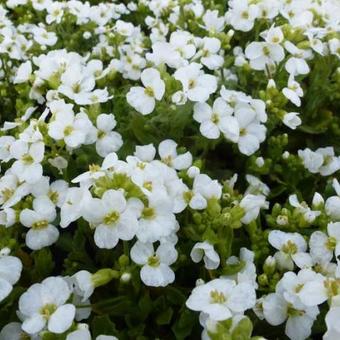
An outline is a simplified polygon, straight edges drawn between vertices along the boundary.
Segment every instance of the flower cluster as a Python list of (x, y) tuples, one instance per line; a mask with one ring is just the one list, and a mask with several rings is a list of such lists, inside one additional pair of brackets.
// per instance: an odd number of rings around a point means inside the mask
[(84, 1), (4, 0), (0, 7), (0, 340), (55, 340), (176, 339), (282, 339), (302, 340), (310, 337), (337, 340), (340, 336), (340, 186), (337, 178), (340, 168), (340, 21), (340, 3), (336, 0), (192, 0)]

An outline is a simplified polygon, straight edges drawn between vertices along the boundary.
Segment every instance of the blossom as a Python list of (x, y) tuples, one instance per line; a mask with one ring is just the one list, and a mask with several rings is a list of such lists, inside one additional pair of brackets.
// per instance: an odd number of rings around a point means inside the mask
[(117, 152), (122, 145), (123, 141), (121, 136), (118, 132), (112, 131), (116, 125), (116, 121), (113, 114), (99, 114), (96, 121), (98, 131), (97, 134), (98, 138), (96, 142), (96, 151), (100, 156), (104, 157), (113, 152)]
[(33, 285), (24, 293), (22, 295), (19, 300), (19, 311), (23, 319), (22, 329), (29, 334), (34, 334), (39, 332), (46, 327), (51, 333), (61, 334), (71, 327), (76, 310), (73, 304), (66, 303), (71, 293), (67, 283), (62, 277), (49, 277), (41, 282)]
[(206, 103), (196, 103), (194, 107), (194, 119), (200, 123), (200, 131), (202, 135), (210, 139), (216, 139), (220, 136), (221, 132), (227, 138), (233, 141), (233, 142), (237, 142), (239, 135), (239, 127), (238, 120), (232, 116), (233, 110), (222, 98), (217, 98), (214, 102), (213, 107), (211, 107)]
[(92, 198), (86, 201), (83, 211), (83, 215), (86, 220), (92, 224), (95, 229), (94, 239), (97, 246), (101, 248), (111, 249), (114, 248), (120, 239), (127, 240), (131, 240), (137, 232), (138, 224), (137, 218), (138, 218), (142, 209), (142, 203), (135, 199), (126, 200), (122, 191), (116, 190), (107, 190), (101, 199), (96, 198)]
[(253, 4), (250, 6), (247, 0), (234, 0), (230, 2), (231, 10), (228, 11), (226, 15), (227, 22), (228, 22), (236, 29), (244, 32), (248, 32), (253, 28), (255, 19), (257, 18), (259, 11), (258, 6)]
[(311, 333), (311, 329), (314, 322), (319, 312), (317, 306), (311, 307), (306, 307), (302, 309), (296, 309), (291, 307), (281, 294), (275, 293), (271, 293), (265, 297), (262, 304), (264, 316), (267, 322), (272, 325), (276, 326), (281, 324), (287, 320), (285, 328), (285, 333), (290, 339), (295, 340), (302, 340), (307, 338)]
[(15, 283), (19, 280), (21, 274), (22, 268), (22, 263), (17, 257), (13, 256), (6, 255), (4, 256), (0, 256), (0, 302), (6, 298), (11, 292)]
[(334, 253), (337, 258), (340, 254), (340, 222), (336, 222), (334, 223), (330, 222), (327, 226), (327, 234), (321, 231), (316, 231), (311, 235), (309, 243), (310, 247), (310, 253), (317, 261), (322, 262), (328, 262), (332, 260)]
[(130, 255), (133, 261), (137, 264), (143, 266), (140, 272), (141, 279), (147, 286), (160, 287), (166, 286), (174, 281), (175, 275), (170, 266), (172, 264), (177, 260), (177, 251), (171, 243), (161, 243), (155, 252), (152, 243), (144, 243), (137, 241), (131, 249)]
[(34, 250), (37, 250), (50, 245), (56, 242), (59, 236), (59, 232), (57, 228), (52, 224), (56, 217), (56, 213), (54, 205), (50, 200), (45, 197), (39, 197), (34, 199), (33, 204), (33, 209), (25, 209), (21, 211), (20, 216), (20, 223), (29, 229), (26, 235), (26, 243), (28, 247)]
[(190, 167), (192, 163), (192, 156), (190, 152), (188, 152), (178, 155), (176, 150), (177, 146), (177, 143), (172, 140), (167, 139), (163, 141), (159, 144), (158, 151), (161, 158), (162, 162), (175, 169), (179, 170), (186, 169)]
[(199, 102), (204, 102), (208, 99), (210, 94), (215, 92), (217, 88), (217, 80), (215, 76), (209, 74), (205, 74), (201, 69), (202, 65), (195, 63), (191, 63), (190, 65), (179, 68), (174, 74), (174, 78), (180, 81), (183, 87), (183, 91), (188, 98), (192, 101)]
[(218, 254), (214, 249), (212, 245), (205, 241), (206, 242), (200, 242), (196, 243), (194, 247), (192, 249), (190, 255), (193, 261), (196, 263), (200, 262), (203, 258), (205, 265), (206, 268), (210, 270), (218, 268), (218, 267), (220, 263), (220, 259)]
[(250, 65), (252, 69), (259, 70), (265, 70), (268, 65), (280, 63), (284, 58), (284, 50), (279, 44), (275, 44), (266, 42), (251, 42), (245, 50), (245, 54), (248, 59), (250, 59)]
[(17, 176), (20, 181), (25, 181), (28, 183), (32, 184), (36, 182), (41, 178), (43, 171), (41, 163), (44, 157), (44, 151), (45, 147), (44, 143), (39, 141), (31, 144), (20, 140), (16, 140), (10, 147), (10, 152), (12, 156), (17, 159), (13, 164), (11, 168), (13, 173)]
[(161, 100), (165, 92), (165, 83), (161, 78), (158, 70), (152, 68), (148, 68), (143, 71), (141, 75), (141, 81), (144, 87), (132, 87), (129, 91), (126, 98), (129, 104), (139, 112), (145, 115), (149, 114), (155, 109), (156, 100)]
[(284, 268), (289, 270), (293, 270), (294, 266), (294, 262), (298, 260), (301, 255), (301, 253), (305, 253), (307, 249), (307, 244), (304, 238), (298, 233), (287, 233), (277, 230), (272, 230), (269, 234), (268, 239), (269, 243), (276, 249), (278, 250), (274, 256), (276, 260), (279, 267)]
[(236, 282), (232, 280), (219, 278), (221, 279), (215, 279), (207, 283), (194, 288), (186, 303), (188, 308), (195, 311), (201, 311), (209, 315), (210, 318), (217, 321), (226, 320), (232, 317), (233, 314), (242, 313), (255, 305), (255, 300), (256, 300), (254, 287), (248, 283), (244, 283), (236, 284)]

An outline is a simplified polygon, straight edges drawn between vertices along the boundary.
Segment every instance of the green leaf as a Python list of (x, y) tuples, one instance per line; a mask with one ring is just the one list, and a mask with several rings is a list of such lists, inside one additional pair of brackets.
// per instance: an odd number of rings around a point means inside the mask
[(106, 316), (98, 316), (94, 317), (94, 318), (91, 325), (92, 332), (94, 337), (98, 336), (99, 335), (113, 335), (117, 334), (117, 330), (115, 324), (113, 323), (108, 315), (104, 315)]
[(170, 307), (169, 307), (158, 315), (156, 319), (156, 323), (159, 325), (165, 325), (170, 324), (173, 314), (173, 309)]
[(34, 263), (33, 268), (30, 273), (31, 273), (33, 283), (34, 282), (39, 282), (50, 275), (52, 272), (54, 268), (54, 263), (51, 251), (49, 248), (43, 248), (43, 249), (33, 252), (32, 255)]
[(197, 316), (192, 312), (186, 309), (185, 309), (180, 313), (179, 317), (175, 323), (172, 328), (173, 333), (174, 333), (177, 340), (181, 340), (184, 339), (192, 333), (192, 330), (194, 326), (197, 321)]

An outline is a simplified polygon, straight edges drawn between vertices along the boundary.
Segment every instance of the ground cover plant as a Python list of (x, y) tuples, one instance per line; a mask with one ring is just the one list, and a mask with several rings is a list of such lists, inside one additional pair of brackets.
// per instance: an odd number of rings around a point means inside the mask
[(210, 339), (215, 340), (280, 339), (340, 339), (340, 185), (338, 179), (340, 163), (340, 2), (335, 0), (164, 0), (104, 1), (0, 0), (0, 340)]

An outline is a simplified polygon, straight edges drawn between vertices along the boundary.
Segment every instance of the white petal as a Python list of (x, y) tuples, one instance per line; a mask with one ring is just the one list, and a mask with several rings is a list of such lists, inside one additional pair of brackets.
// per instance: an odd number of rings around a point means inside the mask
[(153, 245), (150, 243), (144, 243), (137, 241), (131, 249), (130, 254), (131, 258), (134, 262), (138, 264), (143, 265), (147, 263), (149, 257), (153, 255), (154, 253)]
[(144, 283), (149, 286), (156, 287), (164, 287), (171, 283), (175, 281), (175, 275), (171, 268), (165, 264), (161, 264), (157, 267), (152, 267), (148, 265), (143, 266), (140, 273), (141, 278)]
[(47, 227), (43, 229), (37, 230), (30, 229), (26, 235), (26, 245), (33, 250), (38, 250), (51, 245), (52, 244), (56, 242), (59, 236), (59, 232), (57, 228), (52, 225), (48, 225)]
[(311, 333), (311, 329), (314, 321), (307, 316), (300, 316), (302, 317), (296, 316), (298, 317), (290, 317), (287, 321), (286, 325), (285, 332), (288, 337), (293, 340), (303, 340), (307, 338), (308, 338)]
[(117, 233), (114, 227), (110, 227), (105, 225), (99, 225), (95, 230), (94, 238), (96, 245), (100, 248), (109, 249), (113, 249), (117, 244), (119, 240), (117, 234)]
[(22, 328), (26, 333), (31, 334), (35, 334), (37, 333), (45, 327), (46, 321), (43, 316), (39, 314), (36, 314), (30, 318), (26, 319), (22, 324)]
[(287, 304), (283, 298), (279, 295), (274, 293), (271, 293), (264, 298), (263, 303), (263, 310), (266, 321), (271, 325), (276, 326), (281, 324), (286, 320), (287, 316)]
[(12, 256), (7, 256), (3, 257), (0, 257), (0, 278), (6, 279), (9, 283), (13, 285), (14, 284), (19, 280), (21, 273), (22, 268), (22, 264), (20, 260), (16, 257)]
[(11, 292), (13, 288), (11, 284), (6, 280), (4, 278), (0, 278), (0, 302), (6, 298)]
[(203, 122), (202, 122), (200, 126), (200, 131), (202, 135), (210, 139), (217, 139), (220, 135), (220, 131), (218, 127), (212, 121), (208, 120)]
[(75, 314), (76, 310), (73, 304), (66, 304), (64, 305), (59, 307), (51, 316), (48, 323), (48, 329), (50, 332), (59, 334), (64, 332), (70, 328), (72, 324)]

